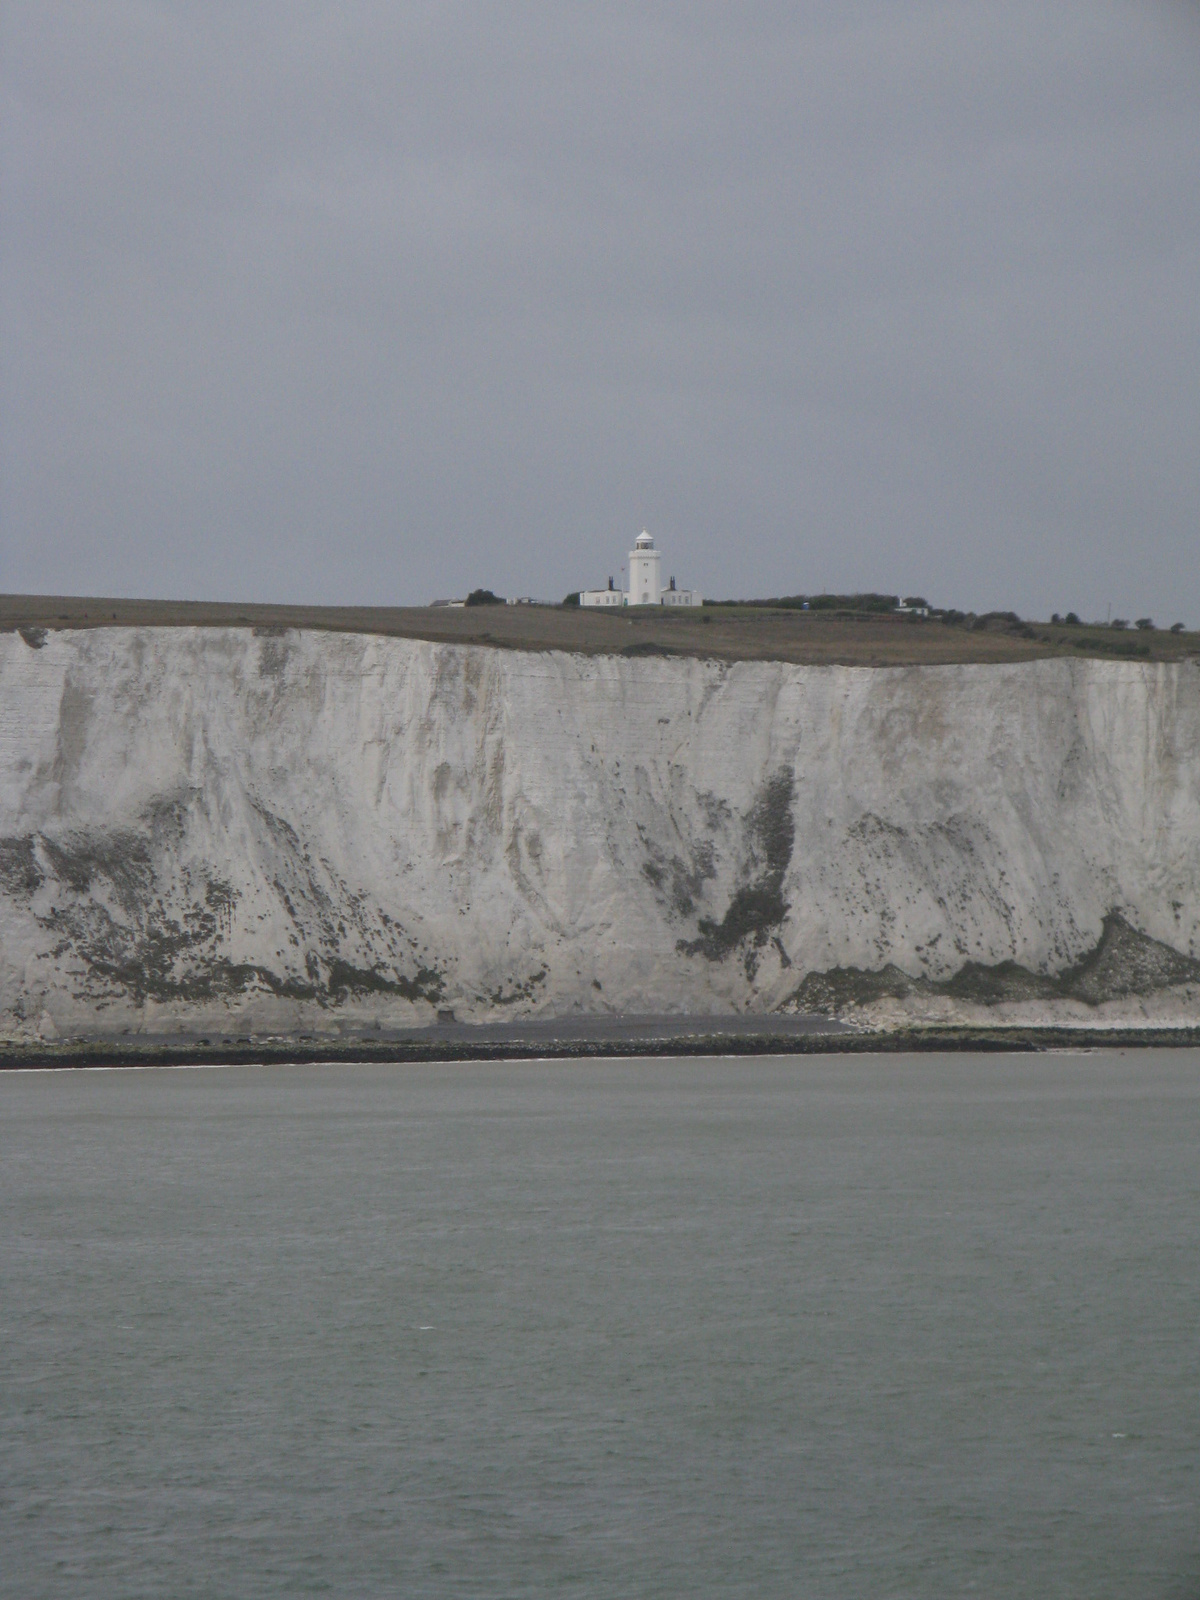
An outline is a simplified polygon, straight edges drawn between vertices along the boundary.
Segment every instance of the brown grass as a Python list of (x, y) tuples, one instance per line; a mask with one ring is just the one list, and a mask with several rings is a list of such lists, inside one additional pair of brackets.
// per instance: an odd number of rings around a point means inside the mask
[(998, 617), (954, 624), (895, 616), (720, 607), (694, 612), (626, 609), (610, 612), (548, 606), (494, 606), (458, 609), (309, 606), (0, 595), (0, 631), (45, 630), (105, 627), (194, 626), (303, 629), (350, 632), (527, 650), (551, 649), (590, 654), (676, 654), (732, 660), (765, 659), (802, 663), (877, 666), (1005, 662), (1051, 657), (1151, 660), (1175, 660), (1200, 656), (1200, 634), (1108, 629), (1104, 626), (1013, 623)]

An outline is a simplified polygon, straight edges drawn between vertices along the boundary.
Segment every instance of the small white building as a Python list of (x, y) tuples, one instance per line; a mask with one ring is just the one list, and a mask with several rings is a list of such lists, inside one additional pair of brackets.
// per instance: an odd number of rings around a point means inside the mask
[(677, 589), (674, 576), (670, 577), (667, 587), (663, 587), (661, 573), (661, 555), (648, 532), (643, 531), (638, 537), (628, 559), (628, 590), (616, 589), (610, 577), (607, 589), (580, 591), (580, 606), (641, 606), (656, 605), (700, 607), (703, 598), (697, 591)]

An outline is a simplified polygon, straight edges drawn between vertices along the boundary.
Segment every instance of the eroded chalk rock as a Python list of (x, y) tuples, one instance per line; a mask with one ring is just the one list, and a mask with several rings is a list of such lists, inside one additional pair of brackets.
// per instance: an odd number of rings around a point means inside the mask
[(46, 1020), (62, 1034), (177, 1027), (306, 1032), (349, 1019), (422, 1024), (447, 1007), (463, 1020), (533, 1012), (933, 1007), (940, 1017), (1022, 1005), (1052, 1015), (1143, 1013), (1147, 996), (1170, 993), (1189, 1016), (1200, 988), (1200, 671), (1196, 664), (1041, 661), (1017, 665), (871, 669), (534, 654), (360, 636), (262, 630), (115, 629), (0, 636), (0, 1024), (10, 1036), (35, 1033)]

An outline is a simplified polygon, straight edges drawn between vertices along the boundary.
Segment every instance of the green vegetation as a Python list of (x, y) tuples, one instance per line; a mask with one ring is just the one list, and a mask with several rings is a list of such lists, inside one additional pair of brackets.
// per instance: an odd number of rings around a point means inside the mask
[(898, 597), (877, 594), (786, 596), (779, 600), (705, 602), (704, 608), (581, 607), (574, 592), (558, 605), (505, 605), (488, 590), (475, 590), (470, 607), (340, 607), (0, 595), (0, 632), (14, 632), (31, 652), (49, 645), (60, 631), (117, 627), (205, 627), (247, 630), (280, 646), (291, 629), (410, 638), (523, 650), (558, 650), (586, 654), (620, 653), (625, 644), (651, 640), (680, 654), (733, 660), (768, 659), (801, 663), (879, 666), (1010, 661), (1069, 655), (1180, 661), (1200, 658), (1200, 638), (1183, 624), (1126, 631), (1109, 627), (1103, 618), (1084, 623), (1076, 613), (1032, 623), (1010, 611), (979, 614), (950, 607), (914, 605), (921, 596), (909, 596), (907, 610), (893, 609)]
[[(1014, 611), (964, 612), (958, 609), (931, 606), (923, 596), (905, 596), (902, 603), (898, 596), (870, 592), (851, 594), (794, 595), (760, 599), (704, 600), (704, 606), (713, 610), (786, 611), (833, 614), (846, 620), (895, 615), (898, 621), (913, 623), (934, 622), (978, 632), (1001, 632), (1027, 640), (1101, 654), (1142, 657), (1152, 654), (1147, 645), (1116, 641), (1091, 634), (1084, 638), (1054, 638), (1036, 630), (1047, 627), (1103, 629), (1107, 633), (1128, 631), (1132, 624), (1122, 616), (1085, 625), (1076, 612), (1053, 613), (1048, 624), (1030, 623)], [(1142, 634), (1158, 632), (1152, 617), (1141, 617), (1132, 626)], [(1176, 622), (1168, 631), (1177, 636), (1186, 632), (1184, 623)]]
[(1124, 657), (1148, 657), (1152, 654), (1150, 644), (1126, 640), (1117, 641), (1091, 636), (1086, 636), (1072, 641), (1074, 648), (1092, 654), (1104, 653)]
[(491, 605), (501, 605), (505, 603), (504, 598), (496, 595), (489, 589), (478, 588), (470, 592), (464, 604), (469, 607)]
[(1200, 962), (1132, 927), (1116, 910), (1104, 917), (1100, 940), (1073, 965), (1057, 973), (1037, 973), (1010, 959), (992, 966), (970, 960), (948, 979), (936, 980), (907, 974), (892, 963), (878, 970), (844, 967), (808, 974), (790, 998), (797, 1010), (836, 1016), (850, 1008), (889, 998), (942, 995), (986, 1005), (1015, 1001), (1075, 999), (1093, 1007), (1116, 998), (1146, 994), (1200, 980)]
[[(832, 594), (806, 595), (802, 594), (763, 599), (733, 600), (723, 601), (705, 600), (703, 605), (715, 607), (744, 607), (762, 609), (821, 611), (834, 611), (855, 614), (877, 614), (894, 612), (900, 604), (900, 596), (872, 593), (842, 595)], [(925, 601), (913, 602), (924, 606)]]

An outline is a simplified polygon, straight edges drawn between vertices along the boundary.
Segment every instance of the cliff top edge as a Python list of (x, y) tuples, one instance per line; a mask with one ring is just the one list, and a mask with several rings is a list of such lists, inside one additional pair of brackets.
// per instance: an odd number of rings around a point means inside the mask
[(276, 631), (294, 629), (365, 634), (530, 651), (553, 650), (589, 655), (672, 655), (730, 660), (774, 660), (800, 664), (871, 666), (982, 664), (1054, 658), (1175, 661), (1200, 656), (1200, 633), (1112, 629), (1102, 625), (1023, 622), (999, 615), (951, 621), (894, 614), (867, 615), (728, 606), (691, 611), (583, 610), (563, 606), (397, 607), (331, 606), (0, 594), (0, 632), (20, 631), (33, 644), (47, 631), (113, 627), (218, 627)]

